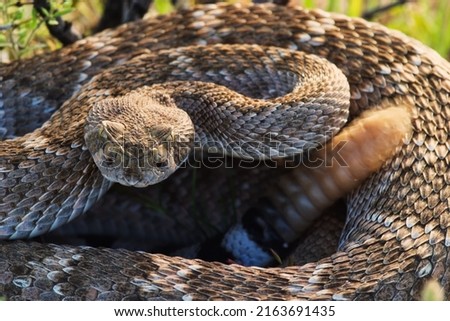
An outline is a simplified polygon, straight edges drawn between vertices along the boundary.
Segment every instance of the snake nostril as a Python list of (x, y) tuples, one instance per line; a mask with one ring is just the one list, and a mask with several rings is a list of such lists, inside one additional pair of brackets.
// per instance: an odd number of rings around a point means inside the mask
[(160, 162), (156, 162), (155, 165), (157, 168), (167, 167), (168, 165), (168, 161), (162, 161)]

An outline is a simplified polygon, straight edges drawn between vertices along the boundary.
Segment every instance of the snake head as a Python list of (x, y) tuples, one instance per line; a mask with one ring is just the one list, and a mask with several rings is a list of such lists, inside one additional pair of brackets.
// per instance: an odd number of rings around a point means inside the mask
[[(145, 96), (139, 95), (138, 97), (128, 96), (104, 99), (96, 104), (90, 111), (85, 127), (85, 142), (97, 166), (104, 177), (114, 182), (129, 186), (142, 187), (158, 183), (172, 174), (185, 160), (189, 153), (194, 133), (193, 126), (188, 115), (182, 110), (161, 105)], [(182, 131), (178, 130), (176, 121), (181, 118), (183, 122)], [(191, 129), (185, 134), (187, 128), (186, 123), (190, 123)]]
[(93, 146), (91, 153), (97, 166), (105, 177), (112, 181), (120, 183), (127, 186), (142, 187), (160, 181), (162, 177), (166, 177), (175, 171), (177, 166), (173, 157), (170, 152), (170, 147), (174, 139), (171, 128), (158, 128), (146, 138), (143, 136), (141, 141), (126, 131), (126, 127), (120, 123), (109, 121), (102, 121), (97, 125), (96, 132), (93, 136), (86, 139), (87, 146)]

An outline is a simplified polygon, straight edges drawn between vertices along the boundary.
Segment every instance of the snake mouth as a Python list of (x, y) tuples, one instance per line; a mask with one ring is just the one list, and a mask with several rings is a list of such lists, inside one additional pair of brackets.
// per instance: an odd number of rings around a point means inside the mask
[(172, 174), (179, 166), (171, 155), (163, 148), (154, 148), (147, 151), (133, 149), (129, 150), (113, 147), (103, 149), (92, 156), (103, 176), (111, 181), (119, 183), (126, 186), (139, 187), (144, 187), (156, 184), (164, 180)]
[(177, 168), (173, 166), (163, 166), (165, 167), (147, 169), (133, 168), (126, 168), (122, 167), (113, 169), (106, 167), (99, 167), (101, 172), (104, 177), (113, 182), (118, 183), (122, 185), (133, 187), (138, 187), (140, 188), (145, 187), (159, 183), (169, 177)]
[(121, 184), (127, 186), (141, 188), (145, 187), (159, 183), (169, 177), (178, 168), (172, 163), (168, 161), (163, 163), (153, 166), (149, 168), (124, 168), (120, 171), (114, 171), (109, 178), (113, 181)]

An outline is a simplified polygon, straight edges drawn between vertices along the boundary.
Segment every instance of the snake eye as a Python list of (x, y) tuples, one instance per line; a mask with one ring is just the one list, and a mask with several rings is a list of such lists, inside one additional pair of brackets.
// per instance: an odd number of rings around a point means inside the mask
[(122, 124), (121, 123), (104, 120), (104, 121), (101, 122), (102, 127), (106, 134), (107, 134), (114, 137), (121, 136), (125, 130), (125, 126)]
[(152, 133), (153, 138), (158, 141), (161, 142), (165, 142), (171, 140), (171, 138), (173, 134), (172, 128), (170, 127), (161, 127), (157, 128), (153, 128)]

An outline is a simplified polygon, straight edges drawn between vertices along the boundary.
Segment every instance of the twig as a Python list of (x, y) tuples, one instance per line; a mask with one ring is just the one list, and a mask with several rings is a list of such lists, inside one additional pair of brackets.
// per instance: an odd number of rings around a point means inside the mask
[(46, 0), (34, 0), (34, 8), (38, 13), (44, 20), (46, 24), (47, 28), (52, 36), (59, 40), (64, 46), (72, 43), (82, 38), (71, 29), (72, 24), (64, 20), (58, 16), (54, 18), (57, 22), (57, 24), (49, 24), (48, 22), (49, 20), (46, 12), (50, 12), (51, 8), (50, 3)]
[(268, 0), (253, 0), (254, 3), (265, 3), (269, 2), (280, 5), (286, 5), (288, 4), (290, 0), (270, 0), (272, 1)]
[(132, 0), (130, 7), (129, 5), (129, 10), (125, 11), (124, 18), (124, 22), (128, 22), (140, 19), (146, 14), (149, 8), (153, 1), (154, 0)]
[(121, 1), (113, 0), (108, 0), (105, 5), (105, 8), (101, 20), (93, 32), (98, 32), (103, 30), (107, 28), (112, 28), (124, 23), (140, 19), (144, 16), (153, 0), (125, 0)]
[(374, 9), (366, 11), (362, 15), (363, 18), (369, 20), (375, 18), (373, 17), (381, 13), (389, 10), (397, 6), (403, 5), (410, 1), (408, 0), (397, 0), (397, 1), (387, 5), (378, 7)]

